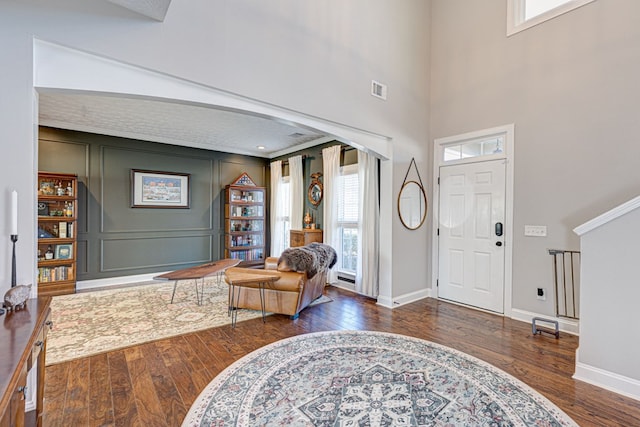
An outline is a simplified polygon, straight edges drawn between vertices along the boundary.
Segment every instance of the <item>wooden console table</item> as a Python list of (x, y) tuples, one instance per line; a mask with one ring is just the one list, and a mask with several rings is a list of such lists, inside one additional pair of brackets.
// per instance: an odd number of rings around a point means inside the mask
[(27, 393), (27, 374), (37, 360), (36, 421), (38, 427), (42, 426), (43, 399), (46, 345), (46, 335), (52, 325), (51, 320), (50, 297), (41, 297), (28, 300), (24, 309), (6, 313), (0, 317), (0, 321), (3, 325), (0, 329), (0, 341), (2, 348), (0, 355), (0, 427), (11, 426), (23, 426), (25, 422), (25, 400)]

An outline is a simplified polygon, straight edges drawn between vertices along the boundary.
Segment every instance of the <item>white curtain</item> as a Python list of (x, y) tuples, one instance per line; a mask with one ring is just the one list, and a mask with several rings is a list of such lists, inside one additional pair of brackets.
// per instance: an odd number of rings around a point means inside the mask
[(270, 256), (279, 256), (284, 249), (284, 223), (282, 219), (285, 212), (280, 194), (282, 181), (282, 161), (275, 161), (270, 164), (271, 188), (270, 215), (271, 247)]
[(373, 297), (377, 297), (379, 289), (379, 277), (378, 273), (379, 267), (379, 198), (378, 161), (374, 156), (362, 151), (358, 151), (359, 205), (358, 246), (358, 260), (356, 272), (356, 292)]
[[(339, 145), (335, 145), (322, 150), (323, 168), (323, 200), (324, 204), (323, 208), (324, 226), (323, 237), (324, 243), (329, 245), (338, 251), (340, 244), (340, 237), (338, 233), (337, 215), (338, 213), (338, 193), (337, 188), (340, 171), (340, 153), (341, 149)], [(327, 281), (334, 284), (337, 280), (337, 274), (335, 266), (328, 274)]]
[(304, 194), (304, 186), (303, 171), (302, 156), (298, 155), (288, 159), (289, 163), (290, 181), (290, 201), (291, 205), (290, 210), (290, 228), (294, 230), (300, 230), (303, 228)]

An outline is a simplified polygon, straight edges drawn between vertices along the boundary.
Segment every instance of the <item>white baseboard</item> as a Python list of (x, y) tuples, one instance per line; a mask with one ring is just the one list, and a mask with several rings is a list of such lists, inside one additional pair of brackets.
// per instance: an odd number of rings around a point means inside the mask
[(355, 284), (348, 282), (340, 280), (335, 281), (337, 282), (330, 284), (333, 286), (342, 289), (352, 292), (356, 292), (355, 288)]
[[(541, 314), (518, 309), (512, 309), (511, 316), (512, 319), (525, 322), (531, 324), (533, 318), (538, 317), (554, 321), (558, 321), (560, 331), (574, 335), (579, 335), (579, 321), (577, 320), (551, 316)], [(541, 325), (546, 327), (548, 325)]]
[(578, 355), (576, 357), (576, 366), (575, 373), (572, 378), (578, 380), (597, 386), (633, 399), (640, 400), (640, 381), (582, 363), (577, 361)]
[(377, 305), (388, 308), (394, 308), (393, 305), (393, 301), (391, 298), (382, 296), (378, 296), (377, 299)]
[(76, 284), (76, 291), (93, 290), (100, 288), (108, 288), (120, 285), (150, 281), (155, 277), (166, 272), (156, 272), (152, 273), (138, 275), (115, 277), (100, 279), (95, 279), (83, 281), (78, 281)]
[(431, 296), (431, 289), (424, 289), (421, 290), (402, 295), (398, 297), (392, 298), (382, 297), (378, 296), (377, 304), (389, 308), (396, 308)]
[[(392, 309), (421, 299), (427, 298), (431, 296), (431, 288), (422, 290), (403, 295), (399, 297), (393, 298), (378, 295), (377, 299), (377, 305)], [(338, 280), (336, 283), (332, 283), (332, 286), (336, 287), (359, 294), (355, 289), (355, 285), (345, 281)]]

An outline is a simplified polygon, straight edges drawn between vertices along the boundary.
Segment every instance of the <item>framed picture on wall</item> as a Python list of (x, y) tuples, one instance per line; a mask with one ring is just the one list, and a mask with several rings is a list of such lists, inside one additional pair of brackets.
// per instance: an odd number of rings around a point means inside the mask
[(136, 208), (178, 208), (189, 209), (189, 194), (190, 174), (131, 169), (131, 207)]

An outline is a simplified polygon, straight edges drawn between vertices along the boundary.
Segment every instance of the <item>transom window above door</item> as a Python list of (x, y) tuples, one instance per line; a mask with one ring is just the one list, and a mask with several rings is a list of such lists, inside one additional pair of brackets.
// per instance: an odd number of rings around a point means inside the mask
[(476, 157), (482, 157), (500, 155), (503, 153), (505, 140), (504, 134), (488, 137), (473, 139), (443, 146), (442, 154), (443, 156), (442, 161), (449, 162)]
[(596, 0), (507, 0), (507, 36), (512, 35), (523, 30), (531, 27), (578, 8)]

